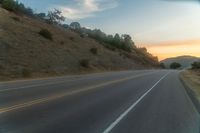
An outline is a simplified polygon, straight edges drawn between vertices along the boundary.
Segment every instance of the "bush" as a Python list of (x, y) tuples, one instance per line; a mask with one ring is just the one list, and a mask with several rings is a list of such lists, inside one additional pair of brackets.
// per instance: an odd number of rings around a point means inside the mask
[(3, 0), (2, 2), (2, 6), (5, 10), (6, 9), (10, 11), (15, 11), (17, 9), (17, 5), (16, 1), (12, 0)]
[(105, 45), (103, 46), (112, 51), (115, 51), (117, 49), (111, 45)]
[(84, 59), (80, 60), (80, 65), (83, 67), (88, 68), (89, 66), (89, 60), (87, 59)]
[(82, 38), (86, 37), (82, 34), (80, 34), (80, 37)]
[(166, 68), (164, 63), (160, 63), (160, 67), (164, 69)]
[(200, 69), (200, 62), (195, 62), (191, 64), (193, 70), (194, 69)]
[(61, 41), (60, 44), (63, 45), (66, 43), (63, 41)]
[(47, 39), (52, 40), (53, 40), (53, 38), (51, 32), (46, 29), (41, 29), (39, 33), (40, 35)]
[(12, 11), (16, 13), (22, 13), (30, 16), (34, 16), (33, 10), (30, 8), (25, 7), (24, 4), (17, 2), (19, 1), (11, 0), (0, 0), (0, 3), (2, 3), (2, 7), (5, 9), (10, 10), (8, 11)]
[(22, 76), (25, 77), (30, 77), (31, 75), (31, 73), (29, 69), (24, 68), (22, 71)]
[(170, 64), (170, 68), (172, 69), (176, 69), (181, 67), (181, 64), (177, 63), (178, 62), (174, 62)]
[(48, 15), (49, 20), (48, 18), (47, 21), (49, 24), (62, 24), (60, 23), (65, 21), (65, 17), (63, 15), (62, 17), (62, 12), (60, 10), (56, 9), (53, 10), (55, 11), (49, 11), (47, 17)]
[(12, 19), (18, 22), (20, 22), (20, 18), (18, 17), (11, 17)]
[(96, 48), (91, 48), (90, 51), (92, 54), (97, 55), (98, 51), (98, 49)]
[(74, 37), (70, 37), (68, 38), (72, 41), (75, 41), (75, 38)]

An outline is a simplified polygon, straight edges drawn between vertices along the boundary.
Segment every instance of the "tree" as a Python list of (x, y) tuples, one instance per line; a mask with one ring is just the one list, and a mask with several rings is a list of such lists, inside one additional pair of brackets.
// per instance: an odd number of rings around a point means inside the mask
[(40, 13), (36, 15), (38, 16), (36, 17), (42, 18), (40, 19), (44, 19), (46, 16), (46, 14), (44, 13)]
[(120, 47), (121, 39), (119, 34), (117, 32), (114, 37), (114, 38), (113, 42), (115, 46)]
[(164, 69), (166, 68), (164, 63), (160, 63), (160, 67)]
[(29, 16), (33, 16), (34, 14), (32, 9), (30, 8), (25, 7), (24, 4), (17, 2), (19, 1), (11, 0), (1, 0), (0, 3), (2, 3), (2, 6), (4, 9), (8, 9), (6, 10), (12, 11), (16, 13), (21, 13), (25, 14)]
[(191, 64), (192, 68), (193, 69), (200, 69), (200, 62), (194, 62)]
[(59, 24), (64, 21), (65, 21), (65, 17), (63, 15), (62, 17), (62, 12), (57, 9), (54, 9), (54, 11), (49, 11), (47, 16), (48, 16), (47, 22), (51, 24)]
[(10, 11), (15, 11), (16, 9), (17, 2), (13, 0), (3, 0), (2, 3), (2, 7)]
[(181, 67), (181, 64), (177, 63), (178, 62), (174, 62), (170, 64), (170, 68), (172, 69), (176, 69)]
[(70, 28), (75, 29), (73, 30), (81, 29), (81, 26), (79, 22), (73, 22), (70, 24)]
[(67, 24), (63, 24), (62, 27), (65, 27), (63, 28), (68, 29), (69, 27), (69, 25)]
[(127, 34), (123, 34), (121, 38), (122, 38), (123, 44), (122, 46), (121, 44), (122, 48), (123, 49), (127, 51), (131, 51), (133, 49), (134, 43), (132, 40), (131, 36)]

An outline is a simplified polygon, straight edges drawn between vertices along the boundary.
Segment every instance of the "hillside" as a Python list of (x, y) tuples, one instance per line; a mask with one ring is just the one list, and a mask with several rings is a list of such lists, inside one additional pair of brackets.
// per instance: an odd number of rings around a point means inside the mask
[(192, 56), (177, 56), (179, 57), (168, 58), (160, 62), (164, 63), (167, 68), (169, 68), (170, 64), (174, 62), (180, 63), (182, 66), (182, 68), (187, 68), (191, 67), (191, 64), (196, 61), (200, 61), (200, 58)]
[[(48, 24), (40, 20), (21, 15), (17, 15), (4, 9), (0, 8), (0, 79), (20, 78), (27, 77), (39, 77), (56, 75), (71, 74), (105, 71), (116, 70), (137, 69), (150, 68), (158, 66), (158, 62), (156, 58), (142, 49), (137, 49), (135, 48), (132, 52), (128, 52), (121, 50), (116, 49), (116, 50), (106, 48), (101, 44), (93, 39), (88, 37), (81, 37), (80, 34), (76, 33), (71, 30), (67, 30), (61, 27), (53, 25)], [(38, 34), (41, 29), (46, 28), (52, 33), (53, 37), (53, 41), (49, 40)]]

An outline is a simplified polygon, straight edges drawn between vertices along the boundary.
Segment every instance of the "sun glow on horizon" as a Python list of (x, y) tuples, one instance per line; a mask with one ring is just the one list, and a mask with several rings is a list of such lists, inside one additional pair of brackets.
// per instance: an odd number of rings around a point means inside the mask
[(193, 56), (200, 57), (200, 40), (187, 40), (185, 41), (181, 41), (167, 42), (160, 44), (154, 45), (150, 45), (146, 46), (149, 52), (156, 56), (158, 56), (159, 60), (162, 60), (166, 58), (180, 56), (184, 55), (188, 55)]

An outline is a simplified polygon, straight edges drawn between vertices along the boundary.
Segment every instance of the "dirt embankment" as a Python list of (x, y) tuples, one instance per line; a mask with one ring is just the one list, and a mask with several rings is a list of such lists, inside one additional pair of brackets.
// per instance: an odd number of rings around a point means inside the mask
[[(144, 53), (140, 53), (134, 52), (130, 53), (120, 50), (111, 50), (105, 47), (101, 44), (94, 40), (88, 37), (81, 37), (80, 34), (74, 32), (57, 26), (50, 25), (40, 20), (35, 19), (24, 16), (20, 16), (1, 8), (0, 9), (0, 80), (5, 80), (28, 77), (42, 77), (58, 75), (72, 74), (107, 71), (114, 70), (138, 69), (151, 68), (159, 64), (155, 61), (150, 56)], [(45, 38), (39, 34), (40, 30), (44, 28), (47, 29), (52, 35), (53, 41), (49, 40)]]

